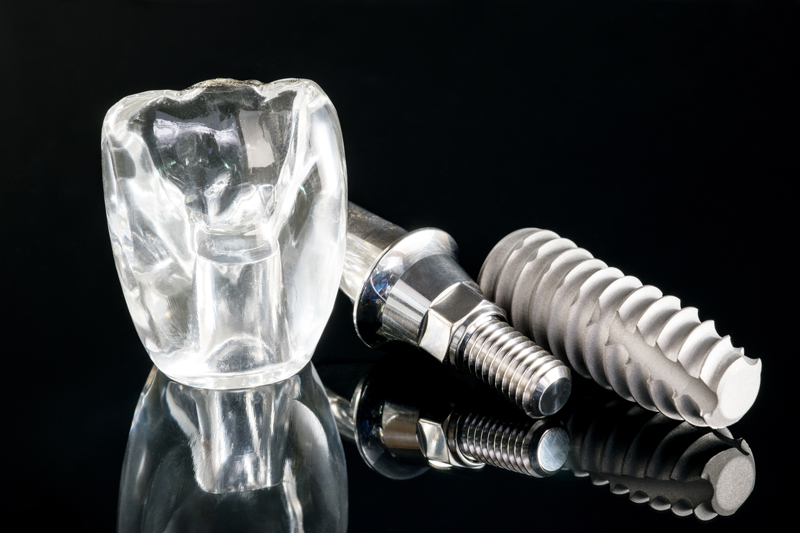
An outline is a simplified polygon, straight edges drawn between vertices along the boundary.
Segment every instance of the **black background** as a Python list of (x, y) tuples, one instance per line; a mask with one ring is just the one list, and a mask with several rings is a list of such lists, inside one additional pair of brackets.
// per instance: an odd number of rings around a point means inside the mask
[[(351, 530), (501, 530), (512, 526), (543, 532), (545, 527), (608, 529), (752, 529), (790, 511), (796, 498), (797, 340), (797, 216), (800, 5), (795, 1), (642, 0), (493, 2), (380, 2), (58, 2), (3, 2), (0, 11), (2, 189), (0, 193), (3, 360), (2, 501), (6, 517), (23, 517), (33, 530), (76, 525), (85, 530), (114, 530), (119, 475), (132, 413), (151, 365), (130, 321), (114, 267), (105, 220), (100, 163), (100, 128), (106, 110), (124, 96), (151, 89), (181, 89), (205, 79), (221, 77), (267, 81), (288, 77), (313, 78), (337, 107), (344, 134), (351, 200), (406, 228), (438, 227), (455, 236), (465, 269), (474, 276), (493, 245), (510, 231), (530, 225), (554, 230), (616, 267), (679, 297), (763, 363), (761, 392), (755, 406), (731, 431), (751, 445), (757, 465), (756, 489), (737, 514), (705, 524), (636, 505), (565, 471), (548, 480), (533, 480), (487, 468), (478, 474), (430, 472), (409, 482), (392, 482), (369, 471), (347, 444)], [(349, 306), (341, 296), (314, 359), (318, 362), (372, 356), (350, 329)]]

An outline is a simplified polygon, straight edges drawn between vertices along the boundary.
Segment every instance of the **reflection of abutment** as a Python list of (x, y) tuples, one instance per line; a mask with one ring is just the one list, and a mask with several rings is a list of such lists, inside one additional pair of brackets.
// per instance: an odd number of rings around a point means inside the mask
[[(532, 420), (526, 417), (486, 416), (454, 407), (455, 398), (449, 397), (446, 391), (451, 389), (439, 367), (431, 361), (423, 361), (421, 366), (431, 366), (430, 372), (413, 372), (416, 368), (408, 363), (408, 357), (394, 358), (389, 356), (370, 368), (353, 391), (350, 400), (326, 388), (340, 433), (346, 439), (354, 441), (364, 461), (377, 472), (392, 479), (407, 479), (421, 474), (431, 467), (477, 469), (487, 464), (537, 478), (553, 475), (563, 466), (568, 449), (569, 439), (563, 427), (551, 419)], [(434, 376), (420, 383), (420, 374)], [(429, 392), (416, 394), (409, 389)]]

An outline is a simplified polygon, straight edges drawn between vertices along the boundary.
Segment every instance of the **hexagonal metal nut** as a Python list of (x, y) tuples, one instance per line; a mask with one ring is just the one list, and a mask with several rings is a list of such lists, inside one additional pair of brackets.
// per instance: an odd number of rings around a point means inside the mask
[(448, 358), (453, 337), (475, 319), (488, 313), (499, 316), (504, 317), (504, 312), (498, 307), (484, 298), (478, 289), (471, 287), (468, 283), (460, 282), (450, 287), (439, 295), (431, 304), (425, 316), (425, 320), (419, 340), (419, 346), (442, 362)]
[(419, 447), (431, 466), (442, 468), (448, 468), (452, 466), (474, 469), (482, 468), (485, 464), (481, 462), (471, 460), (462, 454), (455, 441), (455, 415), (451, 412), (442, 422), (434, 417), (424, 416), (417, 421), (417, 434)]
[(421, 450), (432, 466), (445, 467), (452, 466), (450, 450), (448, 446), (446, 433), (442, 425), (433, 420), (424, 418), (420, 418), (417, 424), (417, 431), (418, 441)]

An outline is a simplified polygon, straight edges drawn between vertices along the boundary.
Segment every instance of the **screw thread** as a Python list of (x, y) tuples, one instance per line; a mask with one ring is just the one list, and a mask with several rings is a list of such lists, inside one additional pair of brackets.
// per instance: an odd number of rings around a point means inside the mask
[(497, 316), (491, 315), (476, 321), (467, 331), (456, 354), (455, 361), (457, 367), (467, 370), (504, 395), (529, 415), (535, 417), (549, 415), (558, 411), (566, 400), (571, 389), (571, 372), (564, 364)]
[(458, 418), (457, 442), (461, 452), (472, 460), (483, 462), (500, 468), (534, 477), (543, 477), (551, 475), (560, 469), (566, 460), (568, 445), (568, 437), (566, 431), (559, 427), (548, 427), (543, 421), (523, 423), (510, 423), (484, 416), (473, 414), (468, 414)]
[(755, 401), (760, 382), (760, 361), (745, 357), (742, 349), (733, 347), (729, 337), (718, 336), (713, 321), (700, 322), (695, 307), (681, 308), (678, 298), (663, 295), (656, 287), (648, 286), (595, 258), (587, 251), (552, 232), (533, 228), (516, 231), (505, 238), (491, 251), (478, 278), (484, 294), (509, 312), (511, 323), (584, 376), (651, 410), (657, 410), (672, 418), (686, 420), (696, 425), (724, 427), (738, 421)]

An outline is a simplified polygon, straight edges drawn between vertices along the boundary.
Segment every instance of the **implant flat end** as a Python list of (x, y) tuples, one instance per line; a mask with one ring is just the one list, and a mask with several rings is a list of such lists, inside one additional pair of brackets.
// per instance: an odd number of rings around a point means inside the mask
[(761, 359), (752, 359), (745, 357), (740, 357), (732, 362), (724, 371), (716, 387), (717, 399), (717, 406), (713, 411), (704, 417), (710, 427), (715, 428), (726, 427), (740, 420), (747, 412), (755, 402), (760, 387)]
[(714, 489), (714, 494), (711, 501), (711, 506), (718, 515), (728, 516), (736, 512), (747, 499), (752, 492), (755, 481), (755, 464), (752, 454), (745, 455), (736, 449), (728, 449), (718, 454), (708, 462), (701, 475), (711, 483)]
[(561, 425), (547, 420), (540, 420), (533, 424), (525, 436), (523, 443), (523, 450), (526, 450), (522, 459), (521, 471), (531, 476), (540, 478), (551, 476), (558, 472), (566, 463), (570, 445), (569, 434)]

